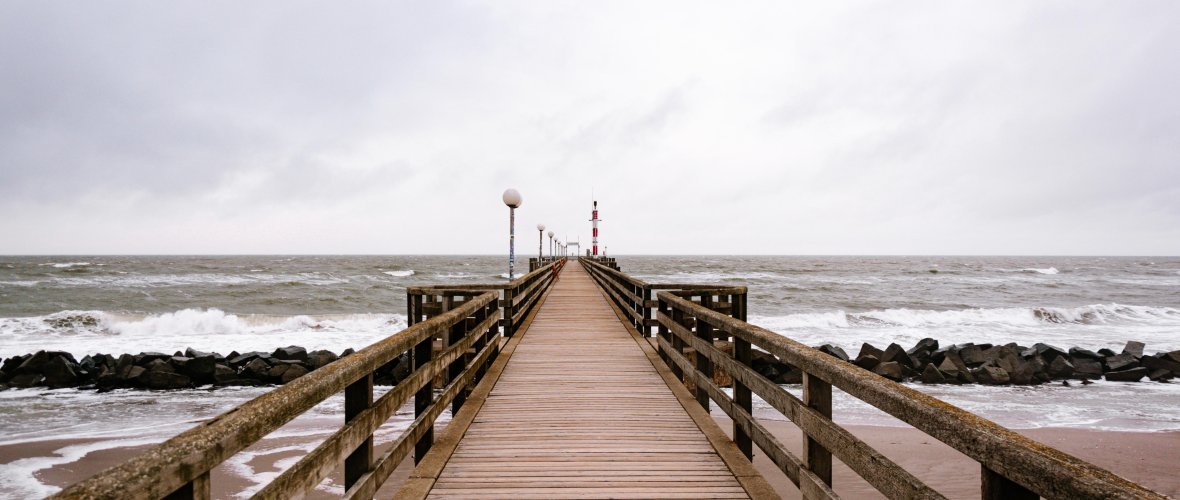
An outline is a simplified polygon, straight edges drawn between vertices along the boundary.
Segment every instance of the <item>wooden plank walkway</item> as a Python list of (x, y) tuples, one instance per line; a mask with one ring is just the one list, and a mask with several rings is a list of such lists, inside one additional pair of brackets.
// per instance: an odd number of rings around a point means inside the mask
[[(695, 421), (683, 405), (695, 405), (686, 391), (675, 395), (651, 361), (650, 347), (629, 332), (580, 265), (568, 266), (514, 350), (498, 379), (435, 480), (428, 498), (550, 498), (751, 498), (743, 484), (708, 439), (699, 422), (702, 414), (716, 437), (721, 432), (698, 406)], [(751, 484), (749, 469), (738, 475)]]

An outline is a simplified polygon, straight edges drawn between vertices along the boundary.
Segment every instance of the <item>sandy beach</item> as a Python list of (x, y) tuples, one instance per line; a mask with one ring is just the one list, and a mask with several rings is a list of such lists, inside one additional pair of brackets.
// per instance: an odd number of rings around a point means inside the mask
[[(1115, 432), (1060, 428), (1017, 430), (1023, 435), (1058, 448), (1166, 495), (1180, 498), (1180, 432)], [(980, 483), (979, 465), (964, 455), (915, 429), (897, 427), (847, 426), (850, 431), (949, 498), (978, 498)], [(316, 441), (305, 437), (283, 437), (264, 440), (248, 450), (249, 460), (228, 462), (215, 469), (212, 484), (214, 498), (234, 498), (277, 474)], [(57, 463), (31, 472), (41, 484), (60, 487), (76, 482), (142, 452), (146, 445), (96, 450), (74, 460), (58, 459)], [(0, 465), (22, 461), (35, 469), (36, 459), (59, 457), (59, 450), (98, 444), (99, 440), (50, 440), (0, 446)], [(845, 498), (857, 499), (884, 498), (837, 460), (834, 472), (835, 490)], [(785, 499), (799, 498), (796, 488), (763, 454), (756, 452), (755, 465)], [(788, 422), (763, 420), (763, 424), (798, 455), (802, 439), (799, 430)], [(412, 468), (408, 459), (390, 479), (381, 494), (390, 497)], [(333, 498), (341, 494), (341, 479), (337, 473), (326, 482), (331, 487), (313, 493), (309, 498)], [(715, 418), (727, 432), (732, 426), (724, 416)]]
[[(1018, 433), (1076, 456), (1156, 491), (1175, 498), (1180, 496), (1180, 431), (1156, 432), (1117, 432), (1067, 428), (1039, 428), (1035, 429), (1014, 429)], [(935, 489), (949, 498), (980, 498), (980, 467), (978, 463), (939, 441), (914, 428), (866, 426), (844, 426), (852, 433)], [(884, 498), (856, 474), (837, 460), (834, 465), (833, 480), (835, 491), (844, 498), (857, 499)], [(773, 463), (755, 449), (755, 465), (785, 499), (799, 498), (797, 489)], [(761, 420), (797, 457), (801, 451), (802, 434), (792, 423), (781, 421)], [(715, 416), (715, 420), (728, 432), (733, 426), (728, 418)]]

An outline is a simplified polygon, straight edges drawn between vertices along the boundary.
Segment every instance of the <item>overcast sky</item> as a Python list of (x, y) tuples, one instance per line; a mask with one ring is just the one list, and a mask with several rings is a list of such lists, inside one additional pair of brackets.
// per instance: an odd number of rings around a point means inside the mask
[(1180, 254), (1180, 2), (756, 2), (90, 2), (0, 1), (0, 254), (183, 253), (505, 253), (508, 214), (500, 193), (515, 186), (525, 201), (517, 212), (518, 248), (535, 246), (538, 221), (588, 246), (591, 191), (600, 200), (602, 241), (612, 254)]

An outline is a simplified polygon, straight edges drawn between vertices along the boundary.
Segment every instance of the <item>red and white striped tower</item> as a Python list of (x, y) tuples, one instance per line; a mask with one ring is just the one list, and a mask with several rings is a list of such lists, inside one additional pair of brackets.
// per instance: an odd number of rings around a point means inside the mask
[(592, 220), (592, 255), (596, 257), (598, 254), (598, 222), (599, 222), (597, 206), (597, 201), (593, 200)]

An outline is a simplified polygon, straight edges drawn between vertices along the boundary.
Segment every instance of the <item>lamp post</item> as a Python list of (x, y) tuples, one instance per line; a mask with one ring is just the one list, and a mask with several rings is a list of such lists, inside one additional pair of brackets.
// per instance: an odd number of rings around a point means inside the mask
[(539, 233), (538, 248), (538, 268), (541, 264), (543, 259), (543, 245), (545, 225), (538, 222), (537, 227)]
[(550, 259), (552, 260), (554, 256), (554, 249), (553, 242), (554, 233), (551, 229), (547, 234), (549, 238), (550, 242)]
[(508, 262), (509, 266), (509, 280), (514, 280), (514, 212), (522, 203), (522, 198), (519, 192), (515, 189), (510, 188), (505, 190), (502, 196), (502, 201), (510, 208), (510, 229), (509, 242), (510, 250)]

